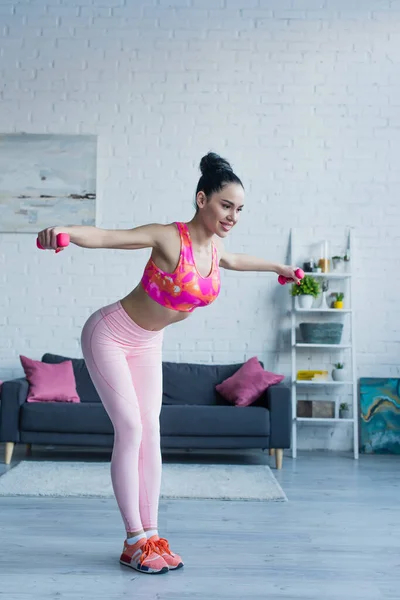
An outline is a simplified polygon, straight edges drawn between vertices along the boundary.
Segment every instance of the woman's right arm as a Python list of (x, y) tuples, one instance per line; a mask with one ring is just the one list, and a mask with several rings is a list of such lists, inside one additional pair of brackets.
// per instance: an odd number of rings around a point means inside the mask
[(56, 238), (59, 233), (65, 233), (69, 234), (71, 243), (84, 248), (134, 249), (138, 249), (154, 247), (159, 247), (163, 242), (165, 235), (165, 231), (167, 226), (155, 223), (136, 227), (131, 229), (123, 230), (111, 230), (103, 229), (92, 226), (80, 226), (52, 227), (45, 229), (38, 233), (38, 237), (41, 244), (44, 249), (57, 249), (57, 243)]

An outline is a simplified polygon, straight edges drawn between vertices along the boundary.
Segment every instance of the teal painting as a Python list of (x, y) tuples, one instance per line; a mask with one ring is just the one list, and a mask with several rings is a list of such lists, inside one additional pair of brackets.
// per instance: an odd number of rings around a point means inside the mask
[(364, 453), (375, 453), (400, 454), (400, 378), (360, 378), (360, 451)]

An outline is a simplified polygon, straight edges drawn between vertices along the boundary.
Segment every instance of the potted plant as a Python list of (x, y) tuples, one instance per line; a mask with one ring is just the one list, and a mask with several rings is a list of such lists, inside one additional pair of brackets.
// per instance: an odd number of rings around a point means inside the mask
[(298, 297), (299, 307), (305, 309), (310, 309), (312, 306), (314, 298), (318, 297), (320, 293), (320, 285), (318, 281), (313, 276), (309, 275), (305, 275), (303, 279), (300, 280), (300, 284), (292, 284), (291, 295), (294, 297)]
[(336, 271), (340, 270), (341, 264), (344, 259), (342, 256), (341, 256), (335, 255), (337, 256), (333, 256), (332, 259), (333, 270)]
[(333, 308), (336, 309), (343, 309), (344, 304), (343, 303), (344, 297), (344, 293), (332, 293), (332, 295), (335, 299), (333, 302)]
[(342, 419), (346, 419), (350, 418), (350, 414), (349, 405), (345, 402), (343, 403), (341, 403), (339, 409), (339, 417)]
[(346, 379), (346, 374), (344, 370), (344, 363), (338, 363), (334, 364), (334, 368), (332, 371), (332, 379), (335, 381), (345, 381)]

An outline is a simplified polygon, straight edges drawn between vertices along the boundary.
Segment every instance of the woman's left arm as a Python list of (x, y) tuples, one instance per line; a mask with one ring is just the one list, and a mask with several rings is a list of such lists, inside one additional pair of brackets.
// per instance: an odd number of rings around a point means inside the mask
[(229, 270), (240, 271), (274, 272), (279, 275), (282, 275), (291, 279), (297, 284), (300, 280), (295, 274), (297, 267), (295, 267), (270, 262), (262, 258), (252, 256), (240, 253), (229, 253), (224, 248), (221, 240), (218, 240), (219, 264), (222, 268)]
[(273, 272), (280, 274), (279, 268), (282, 266), (277, 263), (273, 263), (261, 258), (239, 253), (224, 253), (224, 255), (220, 261), (220, 266), (225, 269), (239, 271), (258, 271)]

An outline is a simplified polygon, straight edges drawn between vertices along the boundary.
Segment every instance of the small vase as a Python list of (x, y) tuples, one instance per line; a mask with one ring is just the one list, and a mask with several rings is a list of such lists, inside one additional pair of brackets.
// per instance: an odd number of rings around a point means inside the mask
[(343, 309), (344, 305), (343, 301), (334, 301), (333, 306), (336, 309)]
[(322, 309), (329, 309), (329, 306), (326, 299), (327, 292), (325, 291), (323, 291), (321, 295), (321, 302), (319, 308)]
[(303, 309), (311, 309), (314, 299), (312, 295), (308, 294), (304, 294), (299, 296), (298, 295), (298, 299), (299, 307)]
[(350, 412), (347, 408), (347, 410), (340, 409), (339, 412), (339, 418), (344, 419), (349, 419), (350, 417)]

